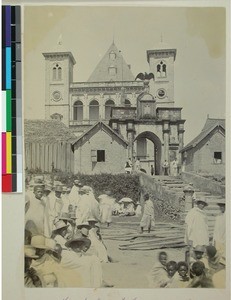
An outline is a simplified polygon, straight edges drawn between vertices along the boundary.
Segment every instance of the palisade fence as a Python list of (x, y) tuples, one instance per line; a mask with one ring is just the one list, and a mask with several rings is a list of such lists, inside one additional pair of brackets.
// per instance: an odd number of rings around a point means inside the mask
[(32, 170), (38, 169), (44, 172), (52, 172), (52, 164), (54, 169), (58, 169), (65, 172), (74, 172), (74, 154), (71, 148), (71, 144), (65, 142), (47, 143), (25, 142), (25, 166), (27, 170)]

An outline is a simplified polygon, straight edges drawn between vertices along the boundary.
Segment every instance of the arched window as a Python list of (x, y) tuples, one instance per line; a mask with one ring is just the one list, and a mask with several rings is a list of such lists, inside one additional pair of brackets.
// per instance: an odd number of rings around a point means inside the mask
[(57, 64), (53, 67), (52, 72), (52, 76), (54, 81), (61, 80), (62, 78), (62, 68), (58, 65), (60, 64)]
[(166, 75), (166, 64), (163, 64), (162, 67), (162, 72), (164, 78)]
[(99, 120), (99, 104), (97, 100), (93, 100), (90, 102), (89, 109), (89, 116), (90, 120)]
[(115, 105), (114, 101), (109, 99), (109, 100), (106, 101), (105, 106), (105, 119), (108, 120), (110, 119), (111, 115), (111, 108), (115, 106)]
[(125, 100), (125, 107), (131, 107), (131, 103), (130, 100), (126, 99)]
[(53, 80), (56, 80), (56, 67), (53, 68), (53, 73), (52, 74)]
[(62, 68), (60, 67), (58, 67), (58, 80), (61, 80), (62, 78)]
[(157, 66), (157, 77), (166, 77), (166, 64), (161, 61)]
[(82, 121), (83, 119), (83, 103), (81, 101), (77, 101), (74, 103), (73, 110), (73, 119), (78, 121)]

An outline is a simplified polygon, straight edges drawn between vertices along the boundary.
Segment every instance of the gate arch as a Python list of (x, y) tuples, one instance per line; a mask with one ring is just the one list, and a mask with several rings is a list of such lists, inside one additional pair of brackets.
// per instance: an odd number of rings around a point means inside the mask
[[(141, 164), (143, 166), (145, 165), (147, 173), (150, 173), (151, 165), (154, 165), (154, 174), (156, 175), (160, 175), (161, 173), (161, 164), (162, 144), (160, 138), (155, 134), (149, 131), (145, 131), (141, 133), (134, 139), (134, 143), (136, 143), (136, 150), (137, 148), (136, 154), (137, 158), (140, 158)], [(139, 148), (139, 142), (141, 146), (143, 141), (144, 148), (143, 146), (144, 151), (145, 150), (145, 141), (148, 140), (152, 142), (153, 144), (153, 156), (148, 156), (146, 151), (146, 155), (142, 155), (145, 151), (142, 154)]]

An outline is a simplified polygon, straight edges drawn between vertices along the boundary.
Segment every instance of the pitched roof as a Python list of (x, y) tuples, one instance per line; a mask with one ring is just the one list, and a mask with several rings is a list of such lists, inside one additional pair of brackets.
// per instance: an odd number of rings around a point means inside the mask
[[(125, 61), (121, 53), (113, 42), (111, 46), (109, 48), (106, 53), (98, 64), (88, 80), (88, 82), (95, 82), (116, 81), (133, 81), (136, 79), (135, 78), (131, 71), (129, 66)], [(112, 68), (115, 68), (115, 75), (113, 72)], [(111, 72), (109, 72), (110, 67), (111, 68)], [(114, 52), (114, 56), (113, 58), (113, 54)], [(109, 54), (111, 53), (112, 55)]]
[(76, 140), (72, 142), (72, 145), (76, 144), (79, 141), (84, 139), (84, 137), (88, 135), (96, 128), (98, 129), (97, 131), (101, 129), (103, 129), (110, 134), (114, 135), (120, 140), (127, 146), (128, 144), (128, 142), (126, 141), (119, 135), (110, 127), (104, 123), (100, 121), (95, 124), (88, 130), (85, 132), (79, 137), (75, 139)]
[(223, 127), (225, 130), (225, 119), (209, 118), (207, 118), (206, 122), (202, 130), (202, 131), (207, 130), (215, 125), (219, 125)]
[(206, 122), (200, 134), (197, 136), (182, 149), (179, 151), (182, 152), (189, 150), (187, 149), (193, 148), (197, 145), (210, 133), (216, 128), (222, 128), (225, 132), (225, 119), (217, 119), (207, 118)]
[(49, 143), (64, 142), (71, 142), (76, 139), (76, 135), (67, 127), (61, 122), (57, 120), (25, 120), (24, 122), (25, 142)]

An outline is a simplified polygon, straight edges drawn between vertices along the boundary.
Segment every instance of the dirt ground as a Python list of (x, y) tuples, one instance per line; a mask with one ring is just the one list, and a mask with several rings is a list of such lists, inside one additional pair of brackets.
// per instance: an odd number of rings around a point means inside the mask
[[(153, 264), (156, 262), (159, 251), (166, 251), (168, 255), (168, 261), (173, 260), (178, 262), (184, 260), (185, 254), (185, 248), (173, 249), (168, 248), (164, 249), (152, 250), (120, 250), (119, 245), (128, 242), (113, 240), (105, 239), (104, 242), (107, 247), (108, 254), (115, 262), (103, 264), (103, 275), (104, 281), (110, 284), (114, 285), (115, 288), (148, 288), (148, 282), (146, 278), (147, 273), (149, 272)], [(119, 224), (115, 224), (120, 221), (126, 222), (130, 228), (133, 223), (133, 228), (137, 228), (137, 232), (139, 232), (139, 227), (137, 223), (138, 219), (129, 217), (114, 217), (113, 222), (109, 228), (105, 228), (105, 225), (102, 229), (102, 236), (105, 231), (111, 232), (109, 231), (116, 227), (119, 228), (121, 225), (121, 229), (127, 226), (125, 224), (117, 225)]]

